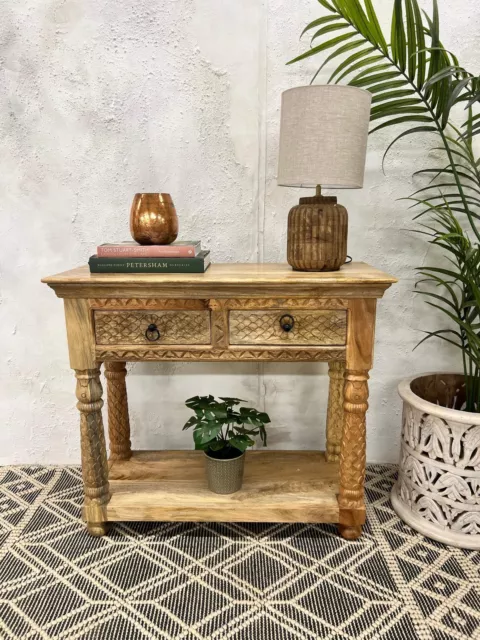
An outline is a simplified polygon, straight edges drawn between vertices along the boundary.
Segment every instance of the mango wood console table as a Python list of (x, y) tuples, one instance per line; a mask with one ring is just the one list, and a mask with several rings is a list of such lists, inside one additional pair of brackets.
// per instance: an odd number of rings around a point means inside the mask
[[(365, 518), (364, 489), (366, 425), (369, 371), (372, 366), (376, 302), (396, 279), (363, 263), (352, 263), (333, 273), (296, 272), (281, 264), (214, 264), (203, 274), (91, 274), (86, 266), (43, 279), (64, 301), (70, 363), (76, 374), (85, 501), (83, 512), (90, 534), (104, 535), (108, 522), (129, 520), (200, 521), (328, 522), (338, 523), (341, 535), (350, 540), (359, 537)], [(203, 453), (194, 451), (131, 451), (125, 365), (127, 361), (206, 361), (328, 361), (330, 378), (326, 452), (306, 451), (254, 451), (247, 453), (244, 484), (240, 492), (225, 496), (208, 492), (203, 467)], [(100, 366), (104, 361), (107, 386), (110, 456), (108, 461), (101, 410), (103, 405)]]

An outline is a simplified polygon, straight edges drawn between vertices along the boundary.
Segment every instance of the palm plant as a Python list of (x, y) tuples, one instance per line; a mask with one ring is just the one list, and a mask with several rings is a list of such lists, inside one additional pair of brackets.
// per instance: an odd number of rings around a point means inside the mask
[[(462, 67), (454, 54), (446, 50), (441, 41), (437, 0), (433, 0), (432, 16), (420, 10), (417, 0), (393, 0), (393, 12), (389, 38), (383, 32), (371, 0), (317, 0), (328, 13), (307, 25), (302, 34), (313, 31), (309, 49), (287, 64), (328, 52), (311, 82), (329, 62), (335, 61), (336, 65), (328, 83), (346, 81), (350, 85), (366, 89), (372, 93), (371, 133), (397, 124), (404, 128), (385, 151), (384, 159), (390, 148), (400, 139), (408, 135), (428, 133), (436, 135), (440, 143), (433, 148), (446, 156), (439, 166), (419, 170), (414, 175), (428, 178), (428, 184), (409, 197), (419, 222), (418, 232), (424, 234), (430, 243), (443, 249), (447, 259), (446, 267), (424, 266), (418, 268), (417, 291), (426, 296), (428, 304), (442, 311), (449, 318), (449, 326), (436, 331), (426, 331), (426, 336), (419, 344), (433, 337), (442, 339), (460, 348), (462, 355), (466, 389), (466, 411), (480, 412), (480, 228), (480, 158), (475, 156), (473, 138), (480, 133), (480, 80)], [(458, 127), (452, 123), (452, 110), (458, 111), (458, 104), (465, 110), (464, 122)]]

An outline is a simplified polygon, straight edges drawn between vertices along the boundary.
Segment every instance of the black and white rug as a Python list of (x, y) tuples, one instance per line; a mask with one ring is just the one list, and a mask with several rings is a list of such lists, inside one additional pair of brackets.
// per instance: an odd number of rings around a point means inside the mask
[(344, 542), (331, 525), (127, 523), (115, 525), (108, 537), (89, 538), (79, 517), (82, 494), (80, 470), (75, 467), (11, 467), (0, 470), (0, 638), (20, 640), (60, 639), (77, 640), (209, 639), (260, 640), (314, 639), (397, 640), (443, 640), (480, 638), (480, 553), (450, 548), (422, 537), (398, 520), (391, 507), (388, 495), (396, 473), (394, 465), (369, 465), (367, 479), (368, 523), (359, 542)]

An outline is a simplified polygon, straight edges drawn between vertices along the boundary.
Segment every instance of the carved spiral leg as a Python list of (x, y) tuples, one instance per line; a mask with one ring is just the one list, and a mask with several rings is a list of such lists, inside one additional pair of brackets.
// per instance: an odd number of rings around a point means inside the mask
[(77, 407), (80, 413), (82, 471), (85, 497), (83, 511), (89, 533), (95, 536), (105, 535), (107, 529), (106, 514), (106, 506), (110, 498), (106, 448), (101, 410), (103, 405), (100, 377), (100, 369), (75, 370), (77, 381), (76, 393), (78, 400)]
[(330, 376), (328, 403), (326, 436), (327, 441), (326, 452), (326, 458), (328, 462), (337, 462), (340, 457), (340, 452), (344, 421), (344, 384), (345, 362), (337, 361), (329, 362), (329, 378)]
[(361, 534), (361, 525), (365, 520), (364, 485), (366, 457), (366, 412), (368, 408), (368, 371), (364, 370), (358, 371), (346, 370), (345, 375), (344, 398), (345, 419), (340, 456), (340, 493), (339, 497), (340, 519), (339, 531), (344, 538), (351, 540), (358, 538)]
[(126, 385), (126, 367), (124, 362), (107, 362), (105, 365), (105, 374), (107, 382), (108, 425), (110, 445), (110, 460), (123, 460), (131, 457), (130, 425), (129, 421), (128, 404)]

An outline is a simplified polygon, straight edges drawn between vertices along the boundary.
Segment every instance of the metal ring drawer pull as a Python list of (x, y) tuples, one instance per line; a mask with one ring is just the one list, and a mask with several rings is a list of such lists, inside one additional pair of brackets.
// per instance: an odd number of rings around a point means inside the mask
[(156, 325), (156, 324), (151, 323), (153, 324), (150, 324), (145, 332), (145, 336), (147, 340), (151, 341), (151, 342), (160, 340), (160, 335), (161, 335)]
[(292, 315), (286, 314), (281, 317), (279, 322), (281, 327), (284, 331), (288, 333), (289, 332), (293, 329), (295, 322), (295, 321)]

